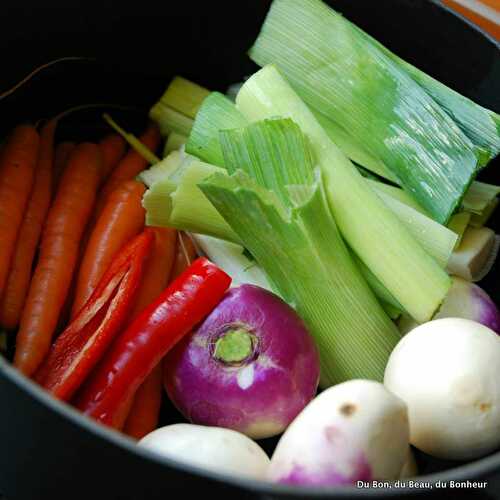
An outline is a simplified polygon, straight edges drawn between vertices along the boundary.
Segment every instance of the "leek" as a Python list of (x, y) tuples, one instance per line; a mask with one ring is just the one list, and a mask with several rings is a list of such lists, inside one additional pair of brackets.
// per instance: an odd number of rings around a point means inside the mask
[[(231, 175), (215, 174), (199, 185), (202, 190), (241, 239), (286, 301), (294, 305), (317, 341), (321, 360), (321, 383), (323, 387), (354, 378), (382, 379), (386, 361), (392, 349), (399, 339), (399, 333), (377, 301), (352, 260), (332, 217), (325, 195), (319, 171), (313, 176), (312, 159), (307, 150), (307, 144), (298, 127), (289, 120), (273, 120), (253, 124), (244, 129), (221, 132), (221, 141), (226, 165)], [(290, 186), (294, 181), (302, 180), (301, 185)]]
[(146, 186), (150, 187), (157, 181), (167, 177), (177, 170), (185, 159), (185, 155), (178, 151), (174, 151), (162, 160), (155, 163), (150, 168), (143, 171), (138, 175), (139, 180), (143, 182)]
[(173, 151), (178, 150), (183, 146), (184, 146), (188, 139), (187, 136), (175, 132), (171, 132), (168, 136), (164, 149), (164, 156), (166, 156)]
[(498, 198), (494, 198), (486, 207), (481, 214), (472, 214), (470, 221), (470, 226), (476, 228), (480, 228), (484, 226), (491, 216), (495, 210), (499, 202)]
[(186, 151), (191, 154), (196, 156), (205, 161), (212, 164), (222, 166), (224, 161), (218, 137), (219, 130), (235, 128), (241, 127), (246, 125), (247, 121), (244, 117), (236, 108), (232, 101), (222, 94), (213, 91), (205, 100), (199, 110), (186, 146)]
[(463, 200), (462, 207), (468, 211), (480, 215), (488, 206), (492, 201), (495, 198), (500, 194), (500, 186), (493, 185), (476, 181), (470, 187)]
[(485, 227), (478, 229), (470, 227), (464, 233), (460, 246), (453, 254), (448, 265), (448, 271), (452, 274), (469, 281), (476, 282), (484, 278), (492, 268), (498, 254), (500, 243), (500, 238), (490, 229)]
[(195, 83), (177, 75), (171, 82), (165, 92), (156, 105), (165, 106), (175, 110), (189, 118), (194, 119), (199, 108), (205, 98), (209, 95), (210, 91)]
[(391, 58), (358, 32), (349, 22), (319, 0), (274, 0), (261, 32), (250, 52), (252, 59), (262, 66), (272, 62), (277, 65), (307, 104), (335, 120), (356, 137), (360, 138), (368, 152), (383, 162), (400, 181), (403, 186), (436, 221), (446, 223), (459, 204), (475, 174), (478, 161), (474, 146), (441, 107)]
[(385, 166), (383, 162), (367, 152), (352, 135), (334, 121), (318, 111), (311, 109), (314, 115), (329, 137), (342, 151), (348, 158), (372, 172), (394, 183), (398, 184), (399, 182), (396, 176)]
[(311, 112), (273, 66), (268, 66), (256, 73), (245, 83), (237, 97), (237, 108), (251, 121), (278, 116), (289, 116), (301, 127), (311, 144), (315, 160), (322, 170), (329, 203), (343, 236), (352, 248), (409, 314), (422, 322), (430, 319), (444, 298), (451, 283), (449, 277), (415, 240), (410, 233), (377, 195), (371, 190), (366, 181), (352, 164), (328, 137)]
[(244, 249), (241, 245), (204, 235), (198, 234), (192, 234), (195, 242), (209, 259), (231, 276), (232, 280), (232, 286), (238, 286), (242, 284), (252, 284), (266, 289), (270, 291), (276, 292), (269, 282), (263, 270), (256, 262), (249, 259), (244, 253)]
[(454, 249), (458, 248), (462, 240), (464, 233), (468, 226), (471, 219), (471, 214), (467, 212), (461, 212), (452, 216), (449, 222), (447, 227), (457, 235), (457, 239), (455, 244)]
[(356, 26), (352, 25), (359, 33), (392, 59), (404, 70), (444, 109), (478, 149), (484, 151), (485, 157), (480, 166), (484, 166), (489, 160), (500, 152), (500, 115), (479, 105), (443, 84), (402, 59), (390, 51), (379, 42)]
[(170, 176), (159, 173), (160, 179), (153, 183), (143, 197), (143, 205), (146, 210), (146, 224), (150, 226), (172, 227), (194, 233), (200, 233), (222, 239), (239, 243), (239, 239), (234, 232), (200, 190), (197, 184), (213, 173), (224, 170), (199, 161), (193, 157), (189, 156)]
[(187, 136), (190, 134), (194, 121), (190, 118), (175, 110), (158, 102), (156, 105), (152, 107), (149, 113), (149, 116), (159, 127), (161, 135), (165, 137), (172, 132)]

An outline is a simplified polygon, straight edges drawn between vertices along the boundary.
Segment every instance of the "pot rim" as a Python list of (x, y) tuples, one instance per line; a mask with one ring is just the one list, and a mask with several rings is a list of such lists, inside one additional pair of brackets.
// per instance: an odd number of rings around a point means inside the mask
[[(383, 495), (388, 497), (400, 495), (410, 495), (426, 491), (430, 488), (358, 488), (350, 486), (341, 486), (334, 489), (328, 488), (289, 486), (263, 481), (235, 477), (221, 473), (209, 471), (203, 468), (180, 462), (166, 457), (146, 448), (139, 447), (134, 440), (95, 421), (82, 414), (67, 403), (57, 400), (10, 364), (4, 357), (0, 355), (0, 375), (19, 387), (40, 404), (66, 418), (74, 424), (95, 435), (129, 452), (137, 454), (147, 460), (157, 462), (168, 468), (188, 473), (263, 495), (286, 495), (291, 497), (298, 496), (312, 498), (368, 498)], [(487, 457), (443, 471), (407, 479), (419, 483), (429, 483), (431, 488), (439, 481), (443, 482), (472, 480), (477, 481), (489, 473), (500, 469), (500, 451)]]

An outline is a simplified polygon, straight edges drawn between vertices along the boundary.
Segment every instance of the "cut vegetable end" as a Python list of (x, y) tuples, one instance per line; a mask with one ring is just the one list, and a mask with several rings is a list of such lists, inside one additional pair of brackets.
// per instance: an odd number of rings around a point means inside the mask
[(189, 136), (194, 122), (192, 119), (173, 109), (159, 102), (152, 107), (149, 113), (150, 118), (158, 124), (162, 136), (165, 137), (172, 132), (175, 132), (182, 135)]
[(500, 243), (500, 238), (490, 229), (485, 227), (478, 229), (469, 227), (465, 232), (461, 243), (459, 247), (452, 255), (447, 268), (450, 273), (469, 281), (476, 282), (484, 278), (490, 271), (495, 261), (498, 254)]
[(160, 100), (161, 104), (171, 108), (186, 116), (186, 117), (194, 119), (204, 99), (210, 94), (209, 90), (199, 85), (180, 76), (176, 76), (172, 81), (163, 95)]
[(143, 199), (143, 205), (146, 210), (146, 224), (151, 226), (172, 227), (191, 232), (204, 234), (225, 240), (239, 242), (238, 237), (219, 214), (196, 185), (215, 172), (223, 170), (211, 165), (199, 161), (192, 157), (188, 157), (174, 173), (152, 184)]
[(131, 147), (145, 159), (152, 164), (159, 162), (161, 160), (154, 153), (137, 138), (134, 135), (127, 132), (116, 123), (108, 113), (103, 114), (103, 119), (117, 132), (124, 138)]
[(472, 214), (470, 221), (470, 225), (475, 228), (480, 228), (484, 226), (488, 221), (491, 217), (497, 207), (499, 202), (498, 197), (492, 200), (481, 214)]
[(451, 284), (450, 278), (431, 256), (427, 254), (401, 222), (377, 195), (371, 190), (366, 181), (352, 164), (328, 137), (309, 110), (283, 78), (274, 66), (266, 66), (246, 81), (237, 97), (237, 107), (250, 122), (280, 116), (290, 117), (297, 123), (305, 134), (312, 148), (316, 163), (321, 169), (329, 203), (342, 234), (349, 245), (404, 308), (413, 316), (422, 322), (430, 319), (443, 300)]
[(169, 135), (167, 140), (165, 144), (164, 152), (164, 156), (166, 156), (170, 153), (178, 150), (186, 144), (188, 137), (184, 135), (175, 132), (169, 133)]
[(225, 331), (217, 340), (215, 344), (214, 355), (213, 353), (214, 358), (227, 364), (233, 364), (240, 363), (250, 358), (253, 353), (254, 347), (254, 343), (251, 334), (245, 329), (240, 327)]
[(169, 177), (180, 167), (185, 159), (184, 155), (178, 151), (174, 151), (165, 158), (152, 166), (149, 169), (145, 170), (138, 175), (139, 180), (149, 187), (151, 187), (154, 183)]

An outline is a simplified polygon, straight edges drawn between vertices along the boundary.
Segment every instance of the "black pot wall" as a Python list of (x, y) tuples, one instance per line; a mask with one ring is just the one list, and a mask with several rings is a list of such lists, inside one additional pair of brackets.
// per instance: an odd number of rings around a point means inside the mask
[[(162, 92), (172, 75), (180, 74), (220, 91), (254, 71), (255, 67), (244, 54), (257, 34), (270, 2), (266, 0), (227, 2), (137, 2), (130, 6), (121, 3), (72, 1), (59, 5), (52, 2), (22, 2), (3, 0), (0, 21), (0, 49), (2, 56), (0, 91), (8, 88), (37, 66), (53, 59), (69, 56), (87, 56), (96, 60), (63, 62), (44, 71), (13, 95), (0, 101), (0, 137), (17, 122), (43, 118), (79, 104), (103, 103), (133, 106), (135, 111), (113, 111), (136, 128), (144, 124), (144, 111)], [(222, 499), (273, 498), (346, 498), (376, 496), (380, 497), (417, 492), (338, 490), (330, 493), (302, 492), (207, 475), (152, 456), (121, 436), (94, 425), (64, 405), (54, 402), (0, 359), (0, 489), (10, 500), (67, 498), (76, 499), (117, 499), (196, 498), (200, 493)], [(337, 0), (330, 3), (401, 56), (483, 105), (500, 111), (500, 60), (498, 46), (463, 20), (429, 0)], [(500, 471), (500, 453), (466, 466), (433, 462), (421, 457), (421, 463), (431, 479), (495, 477)], [(100, 110), (89, 110), (66, 119), (63, 138), (96, 138), (105, 131), (96, 127)], [(482, 285), (497, 301), (500, 297), (498, 264)], [(499, 184), (498, 159), (481, 178)], [(165, 422), (174, 421), (179, 417), (167, 403), (162, 414)], [(471, 498), (470, 493), (454, 491), (453, 498)], [(491, 224), (499, 233), (499, 214)]]

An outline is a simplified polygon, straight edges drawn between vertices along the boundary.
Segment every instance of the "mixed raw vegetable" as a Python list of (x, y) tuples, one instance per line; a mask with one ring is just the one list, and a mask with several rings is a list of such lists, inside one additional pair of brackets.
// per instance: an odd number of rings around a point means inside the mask
[[(500, 314), (494, 299), (475, 283), (489, 274), (498, 253), (499, 238), (486, 226), (498, 203), (499, 187), (475, 179), (500, 150), (500, 116), (470, 101), (405, 62), (319, 0), (275, 0), (249, 55), (262, 68), (223, 94), (176, 76), (149, 113), (150, 123), (138, 138), (107, 114), (103, 118), (114, 131), (97, 143), (55, 142), (59, 116), (38, 127), (23, 124), (14, 129), (0, 150), (0, 322), (3, 340), (15, 339), (14, 366), (57, 398), (68, 403), (95, 420), (137, 440), (140, 445), (181, 462), (227, 474), (296, 485), (330, 487), (377, 479), (394, 480), (418, 475), (413, 448), (443, 459), (466, 460), (482, 456), (500, 447), (500, 407), (498, 388), (500, 364)], [(158, 428), (163, 397), (167, 396), (187, 422)], [(282, 435), (271, 457), (254, 441)]]

